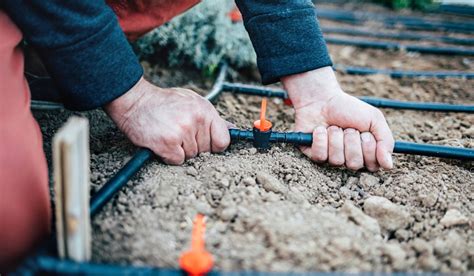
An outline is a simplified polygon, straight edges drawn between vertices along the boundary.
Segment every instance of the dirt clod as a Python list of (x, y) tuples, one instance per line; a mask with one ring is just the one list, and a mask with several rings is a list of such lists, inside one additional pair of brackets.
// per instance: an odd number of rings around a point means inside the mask
[(341, 209), (342, 213), (343, 212), (352, 220), (358, 225), (368, 230), (376, 235), (380, 235), (381, 231), (380, 232), (380, 227), (376, 219), (373, 218), (367, 215), (361, 210), (354, 205), (351, 201), (348, 200), (347, 199)]
[(442, 219), (441, 219), (440, 223), (446, 227), (449, 227), (459, 225), (467, 224), (469, 221), (467, 217), (462, 214), (459, 210), (455, 209), (451, 209), (446, 212), (446, 213)]
[(279, 194), (285, 194), (288, 192), (288, 188), (281, 183), (277, 178), (267, 173), (262, 172), (258, 172), (256, 178), (257, 178), (257, 182), (262, 185), (263, 188), (268, 192), (273, 192)]
[(377, 220), (382, 229), (389, 231), (395, 231), (404, 228), (409, 224), (410, 214), (405, 211), (401, 206), (393, 203), (389, 200), (383, 197), (375, 196), (369, 196), (364, 202), (364, 212)]

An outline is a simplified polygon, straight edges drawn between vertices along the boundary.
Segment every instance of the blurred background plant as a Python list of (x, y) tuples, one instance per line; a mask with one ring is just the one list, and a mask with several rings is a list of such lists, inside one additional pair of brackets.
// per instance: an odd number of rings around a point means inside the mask
[(422, 10), (426, 10), (431, 9), (438, 4), (433, 0), (374, 0), (374, 2), (376, 2), (381, 3), (390, 7), (394, 9), (402, 9), (406, 8)]
[(239, 68), (255, 66), (255, 53), (252, 47), (250, 40), (242, 22), (232, 22), (228, 14), (234, 8), (234, 2), (230, 0), (205, 0), (194, 8), (149, 33), (134, 43), (134, 47), (139, 58), (149, 60), (166, 59), (170, 66), (193, 66), (201, 70), (205, 76), (210, 76), (214, 74), (221, 60), (228, 62), (234, 68)]

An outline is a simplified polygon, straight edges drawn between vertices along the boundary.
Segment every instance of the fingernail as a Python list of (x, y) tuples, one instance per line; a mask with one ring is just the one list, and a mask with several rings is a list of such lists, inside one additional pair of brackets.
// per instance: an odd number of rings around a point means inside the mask
[(347, 129), (345, 129), (344, 132), (348, 134), (354, 133), (357, 131), (355, 129), (349, 128)]
[(371, 140), (371, 134), (367, 132), (363, 132), (361, 135), (361, 140), (364, 142), (370, 142)]
[(387, 153), (386, 157), (385, 155), (385, 161), (388, 165), (388, 169), (392, 169), (393, 167), (393, 161), (392, 157), (390, 153)]

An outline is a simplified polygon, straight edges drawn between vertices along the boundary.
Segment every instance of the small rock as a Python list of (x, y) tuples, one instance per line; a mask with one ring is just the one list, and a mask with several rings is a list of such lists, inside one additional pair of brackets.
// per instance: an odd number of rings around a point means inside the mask
[(379, 185), (379, 178), (376, 177), (371, 174), (366, 173), (362, 173), (359, 180), (359, 186), (366, 192), (371, 190), (374, 186)]
[(257, 153), (257, 149), (255, 148), (250, 148), (248, 151), (249, 154), (251, 155), (255, 155)]
[(220, 214), (220, 218), (225, 221), (228, 221), (234, 218), (237, 214), (237, 209), (234, 207), (230, 207), (223, 209)]
[(469, 222), (467, 217), (462, 214), (459, 210), (455, 209), (451, 209), (446, 212), (446, 213), (440, 222), (443, 226), (448, 227), (467, 224)]
[(242, 181), (243, 184), (247, 186), (255, 186), (256, 184), (255, 178), (251, 177), (245, 177)]
[(405, 270), (407, 265), (406, 258), (407, 254), (406, 253), (401, 246), (397, 243), (388, 243), (384, 245), (382, 249), (384, 254), (387, 256), (391, 263), (394, 269), (398, 271), (403, 270)]
[(189, 167), (186, 171), (186, 174), (193, 176), (197, 176), (198, 175), (198, 171), (193, 167)]
[(410, 220), (410, 214), (403, 209), (402, 206), (393, 203), (389, 200), (383, 197), (375, 196), (370, 196), (365, 200), (364, 205), (364, 209), (365, 213), (377, 220), (381, 228), (387, 231), (395, 231), (399, 229), (405, 228), (408, 224)]
[(230, 185), (230, 180), (227, 178), (226, 177), (222, 178), (219, 182), (219, 185), (225, 188), (229, 187)]
[(367, 215), (361, 210), (354, 205), (351, 201), (348, 200), (347, 199), (341, 209), (342, 213), (343, 212), (350, 218), (358, 225), (366, 229), (375, 234), (380, 235), (380, 228), (378, 223), (377, 220)]
[(276, 178), (271, 175), (267, 174), (268, 173), (259, 172), (256, 177), (258, 181), (267, 192), (271, 192), (283, 194), (286, 194), (288, 191), (287, 187), (284, 185)]

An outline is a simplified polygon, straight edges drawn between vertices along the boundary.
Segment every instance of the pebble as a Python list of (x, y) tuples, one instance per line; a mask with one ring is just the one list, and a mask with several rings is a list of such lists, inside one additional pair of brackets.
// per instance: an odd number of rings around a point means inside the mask
[(248, 152), (250, 155), (255, 155), (257, 153), (257, 149), (252, 147), (252, 148), (249, 149)]
[(193, 176), (197, 176), (198, 175), (198, 171), (193, 167), (189, 167), (186, 171), (186, 174)]
[(220, 214), (220, 218), (225, 221), (228, 221), (233, 219), (237, 214), (237, 209), (234, 207), (230, 207), (223, 209)]
[(281, 194), (285, 194), (288, 192), (288, 188), (284, 185), (276, 178), (271, 175), (267, 174), (268, 173), (259, 172), (256, 177), (258, 181), (267, 192), (272, 192)]
[(448, 227), (467, 224), (469, 222), (467, 217), (462, 214), (459, 210), (455, 209), (451, 209), (446, 212), (446, 213), (440, 222), (443, 226)]
[(369, 196), (364, 202), (364, 209), (365, 213), (377, 220), (382, 229), (389, 231), (395, 231), (406, 227), (410, 221), (410, 214), (403, 209), (402, 206), (393, 203), (389, 200), (383, 197), (375, 196)]
[(254, 177), (245, 177), (242, 181), (243, 184), (247, 186), (254, 186), (256, 185), (256, 181)]
[(379, 185), (379, 178), (376, 177), (371, 174), (366, 173), (362, 173), (359, 180), (359, 186), (365, 191), (369, 191), (375, 186)]
[(344, 213), (358, 225), (364, 228), (377, 235), (380, 235), (381, 231), (380, 232), (380, 227), (376, 219), (373, 218), (367, 215), (361, 210), (354, 205), (351, 201), (348, 200), (347, 199), (341, 209), (342, 212)]
[(227, 178), (226, 177), (222, 178), (219, 182), (219, 185), (225, 188), (228, 188), (230, 185), (230, 180)]

